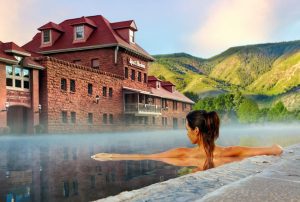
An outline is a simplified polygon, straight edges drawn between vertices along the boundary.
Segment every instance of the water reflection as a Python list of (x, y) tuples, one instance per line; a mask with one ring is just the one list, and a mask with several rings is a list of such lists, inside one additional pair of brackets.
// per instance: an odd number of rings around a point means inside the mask
[[(82, 136), (72, 137), (72, 143), (67, 136), (62, 137), (53, 137), (5, 138), (0, 141), (0, 201), (87, 201), (94, 200), (116, 194), (122, 191), (135, 189), (178, 176), (178, 167), (155, 161), (127, 161), (105, 162), (97, 162), (89, 157), (95, 152), (105, 152), (122, 151), (131, 152), (135, 150), (139, 150), (140, 146), (136, 147), (122, 147), (124, 141), (108, 146), (106, 137), (96, 136)], [(159, 144), (152, 148), (165, 148), (165, 144)], [(151, 144), (144, 144), (142, 148), (151, 146)]]

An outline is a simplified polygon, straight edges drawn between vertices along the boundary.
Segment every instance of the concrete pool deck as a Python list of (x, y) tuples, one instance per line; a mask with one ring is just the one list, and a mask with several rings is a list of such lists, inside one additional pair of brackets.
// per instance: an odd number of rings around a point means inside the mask
[(300, 201), (300, 144), (284, 148), (283, 154), (279, 156), (259, 156), (248, 158), (242, 161), (228, 164), (212, 169), (183, 176), (163, 182), (154, 184), (140, 189), (121, 193), (115, 196), (109, 197), (103, 199), (97, 200), (98, 202), (105, 201), (148, 201), (146, 202), (155, 201), (173, 202), (192, 201), (279, 201)]

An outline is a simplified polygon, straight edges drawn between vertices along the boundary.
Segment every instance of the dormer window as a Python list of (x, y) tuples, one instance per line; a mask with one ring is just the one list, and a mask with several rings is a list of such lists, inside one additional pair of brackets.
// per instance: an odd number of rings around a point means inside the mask
[(156, 87), (157, 89), (160, 88), (160, 82), (158, 80), (156, 83)]
[(75, 26), (75, 40), (85, 39), (84, 38), (84, 26), (82, 25), (78, 25), (80, 26)]
[(45, 44), (46, 43), (50, 43), (51, 41), (51, 37), (50, 33), (51, 35), (51, 30), (47, 29), (49, 30), (44, 30), (42, 31), (43, 35), (43, 43)]
[(135, 43), (134, 31), (130, 30), (129, 31), (129, 37), (130, 43)]

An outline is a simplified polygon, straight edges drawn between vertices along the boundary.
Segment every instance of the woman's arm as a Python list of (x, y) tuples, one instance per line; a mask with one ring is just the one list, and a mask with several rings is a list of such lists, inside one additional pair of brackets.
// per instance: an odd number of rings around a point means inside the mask
[(92, 156), (92, 158), (102, 160), (138, 160), (162, 158), (177, 158), (186, 157), (190, 149), (188, 148), (175, 148), (177, 149), (172, 149), (164, 152), (153, 154), (127, 154), (107, 153), (99, 153), (95, 155)]
[(249, 147), (239, 146), (225, 147), (222, 153), (224, 154), (221, 156), (247, 156), (266, 155), (278, 155), (282, 153), (282, 147), (278, 145), (275, 144), (275, 145), (268, 147)]

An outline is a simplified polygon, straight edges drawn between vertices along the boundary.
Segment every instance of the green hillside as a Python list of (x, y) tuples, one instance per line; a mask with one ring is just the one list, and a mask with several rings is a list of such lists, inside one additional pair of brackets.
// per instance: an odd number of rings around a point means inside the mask
[[(198, 83), (207, 87), (210, 86), (213, 90), (219, 87), (223, 90), (224, 86), (219, 84), (221, 80), (228, 85), (233, 84), (242, 87), (247, 91), (255, 93), (272, 95), (284, 93), (296, 86), (300, 85), (300, 41), (294, 41), (290, 42), (274, 43), (243, 46), (230, 48), (222, 53), (211, 58), (207, 59), (198, 58), (184, 53), (154, 56), (157, 60), (151, 65), (150, 74), (157, 76), (162, 75), (176, 83), (181, 91), (187, 90), (197, 92), (206, 91), (205, 89), (201, 90), (201, 86), (194, 85)], [(196, 79), (192, 85), (188, 84), (192, 79)], [(202, 75), (201, 78), (197, 76)]]
[(199, 58), (183, 53), (176, 53), (178, 54), (162, 55), (154, 56), (157, 61), (151, 64), (149, 70), (149, 75), (153, 75), (163, 80), (168, 80), (175, 84), (177, 89), (182, 92), (193, 92), (198, 94), (213, 91), (227, 91), (231, 89), (231, 84), (223, 81), (218, 81), (217, 79), (211, 78), (207, 75), (208, 70), (204, 68), (202, 70), (203, 59)]
[(273, 96), (282, 95), (288, 92), (291, 94), (298, 94), (290, 91), (300, 85), (300, 40), (297, 41), (251, 45), (246, 46), (232, 47), (218, 55), (207, 59), (195, 57), (185, 53), (179, 53), (164, 55), (157, 55), (153, 57), (157, 60), (150, 65), (149, 74), (168, 80), (174, 83), (180, 92), (193, 92), (198, 94), (202, 94), (212, 92), (219, 92), (230, 91), (237, 87), (245, 93), (255, 95), (264, 95)]

